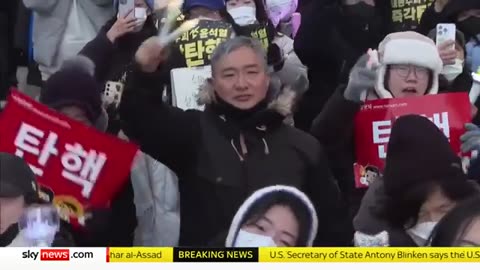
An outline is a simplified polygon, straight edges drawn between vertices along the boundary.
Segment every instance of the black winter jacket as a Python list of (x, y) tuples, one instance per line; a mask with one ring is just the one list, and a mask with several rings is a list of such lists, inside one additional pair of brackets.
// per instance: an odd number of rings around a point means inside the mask
[[(181, 228), (180, 245), (189, 246), (204, 246), (227, 230), (238, 208), (250, 194), (262, 187), (278, 184), (294, 186), (306, 192), (314, 203), (318, 212), (320, 226), (316, 244), (324, 246), (336, 246), (349, 245), (353, 237), (353, 229), (351, 223), (347, 218), (337, 185), (330, 172), (322, 149), (313, 137), (296, 129), (282, 123), (283, 118), (269, 117), (263, 120), (261, 125), (242, 127), (227, 115), (223, 117), (216, 111), (214, 103), (209, 104), (204, 112), (192, 110), (184, 111), (167, 105), (149, 97), (149, 93), (162, 90), (162, 85), (155, 85), (155, 74), (136, 72), (130, 78), (120, 108), (121, 118), (124, 122), (123, 129), (128, 137), (140, 144), (142, 150), (168, 166), (179, 176), (181, 200)], [(245, 141), (240, 142), (241, 133)], [(248, 153), (242, 151), (246, 146)]]
[[(305, 66), (307, 66), (310, 84), (310, 88), (304, 95), (298, 106), (298, 110), (295, 115), (295, 122), (297, 127), (303, 130), (309, 130), (313, 120), (320, 112), (339, 84), (347, 83), (350, 71), (360, 56), (367, 52), (368, 48), (376, 48), (385, 35), (386, 30), (382, 23), (383, 17), (378, 15), (368, 23), (362, 24), (355, 20), (349, 19), (344, 13), (339, 1), (331, 1), (334, 3), (325, 3), (325, 1), (313, 1), (302, 17), (302, 23), (295, 39), (294, 48), (297, 55)], [(377, 14), (382, 14), (382, 7), (378, 6)]]
[(321, 113), (315, 119), (312, 125), (311, 133), (316, 137), (325, 148), (334, 176), (339, 182), (340, 188), (347, 200), (352, 217), (356, 214), (365, 190), (355, 188), (353, 165), (355, 160), (354, 141), (354, 117), (359, 110), (361, 105), (347, 100), (342, 96), (346, 86), (340, 86), (328, 101)]

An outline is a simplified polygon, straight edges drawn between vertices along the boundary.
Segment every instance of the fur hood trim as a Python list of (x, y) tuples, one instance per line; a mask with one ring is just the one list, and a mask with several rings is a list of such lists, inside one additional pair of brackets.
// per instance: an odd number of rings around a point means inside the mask
[[(295, 105), (296, 93), (290, 87), (286, 86), (277, 91), (277, 90), (270, 86), (267, 96), (270, 100), (268, 104), (268, 109), (275, 111), (284, 116), (288, 116), (292, 114), (294, 103)], [(206, 80), (204, 84), (201, 86), (197, 95), (197, 104), (200, 106), (204, 105), (208, 105), (216, 102), (216, 98), (215, 91), (210, 81)]]

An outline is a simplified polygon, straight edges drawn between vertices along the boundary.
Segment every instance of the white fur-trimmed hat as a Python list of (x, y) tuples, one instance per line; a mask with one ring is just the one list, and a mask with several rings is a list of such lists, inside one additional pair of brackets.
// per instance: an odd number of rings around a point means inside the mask
[(390, 33), (380, 44), (378, 49), (379, 55), (380, 66), (377, 71), (378, 72), (376, 88), (375, 87), (376, 92), (380, 98), (393, 98), (392, 93), (385, 88), (385, 76), (388, 65), (397, 64), (409, 64), (427, 68), (432, 71), (432, 79), (431, 88), (427, 90), (427, 94), (438, 94), (438, 77), (443, 68), (443, 64), (435, 44), (432, 40), (425, 36), (412, 31)]
[(264, 197), (271, 195), (275, 193), (282, 192), (287, 193), (300, 200), (304, 203), (311, 217), (312, 223), (308, 235), (307, 246), (312, 246), (315, 238), (317, 234), (318, 226), (318, 219), (317, 214), (313, 205), (309, 198), (301, 191), (294, 187), (279, 185), (274, 185), (276, 186), (271, 186), (260, 189), (253, 193), (241, 206), (235, 215), (232, 221), (225, 244), (226, 247), (234, 247), (235, 241), (238, 233), (242, 225), (242, 222), (245, 222), (245, 216), (258, 200)]

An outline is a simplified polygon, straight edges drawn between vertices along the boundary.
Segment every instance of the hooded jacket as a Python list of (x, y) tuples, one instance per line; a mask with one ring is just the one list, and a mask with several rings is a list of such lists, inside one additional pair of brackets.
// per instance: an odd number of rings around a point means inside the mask
[(249, 194), (263, 187), (279, 184), (294, 186), (306, 192), (315, 204), (317, 212), (323, 221), (317, 240), (319, 245), (346, 245), (352, 240), (351, 225), (346, 218), (338, 188), (328, 168), (322, 149), (313, 137), (283, 123), (283, 118), (290, 113), (291, 104), (293, 96), (286, 88), (275, 100), (268, 102), (267, 108), (249, 117), (242, 123), (234, 119), (245, 112), (223, 111), (212, 87), (206, 84), (199, 94), (199, 102), (207, 105), (205, 111), (190, 110), (184, 111), (167, 105), (160, 101), (149, 98), (149, 94), (156, 91), (161, 92), (161, 85), (155, 85), (155, 75), (136, 71), (129, 80), (120, 107), (120, 116), (124, 123), (123, 130), (130, 139), (140, 144), (142, 150), (172, 169), (179, 177), (179, 183), (181, 198), (181, 222), (180, 245), (202, 246), (208, 243), (219, 234), (226, 231), (236, 211)]
[[(393, 126), (389, 144), (385, 169), (383, 178), (371, 185), (363, 198), (360, 209), (354, 219), (354, 226), (356, 230), (368, 235), (375, 235), (386, 230), (390, 235), (389, 246), (404, 246), (409, 242), (415, 245), (413, 240), (403, 228), (405, 224), (389, 224), (385, 216), (378, 209), (382, 207), (387, 200), (398, 200), (398, 198), (405, 198), (404, 194), (414, 190), (417, 185), (429, 181), (436, 181), (443, 178), (454, 183), (471, 185), (473, 193), (478, 193), (478, 184), (472, 181), (467, 181), (467, 177), (463, 172), (460, 159), (452, 150), (448, 140), (440, 130), (426, 118), (414, 115), (400, 117)], [(405, 172), (414, 172), (406, 176)]]
[(280, 193), (288, 194), (290, 196), (294, 199), (301, 201), (308, 212), (310, 221), (308, 232), (306, 232), (307, 237), (306, 246), (312, 246), (316, 236), (318, 228), (318, 218), (314, 207), (312, 203), (306, 195), (297, 189), (292, 187), (276, 185), (278, 186), (274, 186), (266, 187), (255, 192), (240, 206), (231, 223), (225, 243), (225, 247), (235, 247), (235, 244), (238, 233), (244, 223), (247, 222), (249, 217), (247, 216), (251, 209), (263, 199), (274, 195)]

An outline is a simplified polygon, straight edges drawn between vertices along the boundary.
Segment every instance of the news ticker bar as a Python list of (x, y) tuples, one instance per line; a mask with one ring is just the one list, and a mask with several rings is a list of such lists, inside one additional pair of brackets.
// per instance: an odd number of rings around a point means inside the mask
[(341, 263), (354, 262), (398, 262), (402, 263), (409, 262), (470, 262), (480, 262), (480, 248), (371, 248), (247, 248), (225, 249), (199, 248), (107, 248), (107, 262), (111, 263), (134, 262), (162, 262), (166, 263), (187, 262), (239, 262), (243, 263), (248, 262), (300, 262), (319, 263), (323, 262), (328, 263), (337, 262)]

